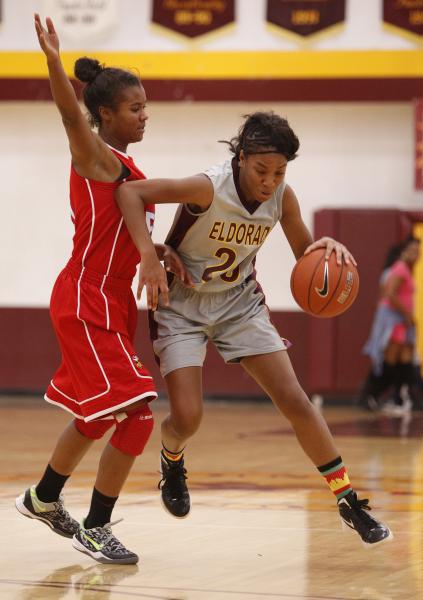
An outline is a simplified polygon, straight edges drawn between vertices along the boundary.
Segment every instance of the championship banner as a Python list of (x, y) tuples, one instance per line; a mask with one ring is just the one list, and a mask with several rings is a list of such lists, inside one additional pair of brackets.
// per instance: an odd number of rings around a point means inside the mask
[(43, 0), (43, 10), (44, 14), (50, 16), (61, 38), (74, 42), (83, 44), (87, 42), (96, 42), (105, 39), (116, 28), (119, 21), (119, 13), (118, 8), (119, 0), (103, 0), (99, 1), (87, 0)]
[(423, 99), (416, 99), (414, 109), (415, 131), (415, 190), (423, 190)]
[(152, 22), (178, 33), (188, 37), (193, 38), (220, 28), (233, 22), (235, 17), (234, 0), (153, 0)]
[(321, 31), (339, 23), (342, 23), (345, 19), (345, 0), (267, 0), (267, 21), (272, 24), (280, 27), (298, 35), (307, 36)]
[(392, 25), (417, 35), (423, 35), (423, 0), (384, 0), (383, 5), (383, 21), (388, 24)]

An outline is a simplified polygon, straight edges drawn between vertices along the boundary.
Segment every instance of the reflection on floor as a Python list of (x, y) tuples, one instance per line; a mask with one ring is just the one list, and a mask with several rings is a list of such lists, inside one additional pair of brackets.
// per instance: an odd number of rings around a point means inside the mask
[[(362, 418), (358, 415), (353, 418), (349, 417), (344, 421), (332, 425), (331, 430), (334, 435), (351, 436), (394, 437), (423, 437), (423, 413), (419, 412), (414, 414), (410, 412), (400, 416), (391, 417), (380, 413), (373, 414), (371, 418)], [(264, 431), (251, 432), (250, 437), (271, 436), (279, 436), (292, 433), (290, 428), (283, 427)], [(238, 436), (241, 440), (246, 435), (239, 432)]]

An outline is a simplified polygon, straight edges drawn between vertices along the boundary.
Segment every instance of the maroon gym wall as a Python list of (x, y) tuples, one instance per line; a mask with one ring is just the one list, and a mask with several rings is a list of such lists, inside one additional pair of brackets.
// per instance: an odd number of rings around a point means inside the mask
[[(289, 353), (300, 382), (307, 392), (348, 399), (354, 395), (369, 366), (361, 351), (369, 331), (378, 296), (378, 280), (387, 250), (392, 245), (402, 240), (411, 230), (413, 222), (423, 222), (423, 212), (410, 212), (393, 209), (326, 209), (316, 212), (314, 222), (314, 238), (328, 235), (340, 240), (351, 250), (358, 262), (360, 277), (360, 290), (356, 303), (342, 316), (328, 320), (313, 318), (299, 311), (272, 311), (272, 319), (281, 334), (294, 343)], [(43, 392), (60, 360), (60, 355), (47, 308), (4, 308), (0, 309), (0, 328), (3, 342), (0, 347), (0, 392)], [(263, 395), (257, 385), (249, 379), (239, 365), (225, 365), (215, 350), (210, 345), (204, 369), (204, 391), (207, 396), (232, 396), (247, 397)], [(150, 368), (160, 393), (165, 390), (150, 346), (146, 311), (140, 311), (135, 347), (144, 363)]]
[[(208, 101), (221, 102), (235, 101), (268, 102), (406, 102), (423, 96), (423, 81), (421, 77), (382, 78), (363, 78), (359, 78), (277, 79), (198, 79), (190, 80), (154, 79), (142, 78), (147, 90), (149, 101), (171, 102), (190, 101)], [(52, 101), (49, 81), (45, 78), (12, 78), (0, 78), (0, 101)], [(74, 87), (80, 89), (80, 83), (72, 80)]]
[[(0, 348), (0, 392), (43, 392), (47, 386), (54, 371), (60, 363), (60, 354), (47, 308), (0, 308), (0, 327), (3, 342)], [(263, 395), (260, 389), (245, 373), (239, 365), (226, 365), (210, 344), (203, 377), (205, 394), (209, 396), (235, 396), (250, 397)], [(282, 335), (294, 343), (290, 351), (290, 355), (300, 381), (306, 386), (306, 362), (304, 358), (308, 317), (302, 312), (276, 312), (272, 313), (272, 319)], [(136, 336), (135, 347), (140, 357), (150, 370), (155, 379), (158, 391), (163, 393), (165, 386), (154, 359), (150, 342), (146, 311), (142, 309), (139, 313), (139, 322)]]
[(310, 319), (308, 333), (309, 361), (307, 368), (307, 386), (312, 392), (327, 395), (342, 396), (354, 394), (370, 366), (367, 358), (361, 352), (370, 329), (379, 294), (379, 279), (388, 248), (406, 238), (412, 231), (413, 223), (423, 221), (423, 213), (380, 208), (382, 209), (329, 209), (317, 211), (314, 216), (314, 239), (327, 235), (343, 242), (350, 250), (357, 261), (360, 278), (360, 291), (355, 303), (345, 314), (333, 319)]

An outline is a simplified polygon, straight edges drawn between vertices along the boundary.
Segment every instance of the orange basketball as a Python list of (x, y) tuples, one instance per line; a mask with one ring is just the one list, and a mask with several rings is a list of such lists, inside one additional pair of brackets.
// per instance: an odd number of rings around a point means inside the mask
[(299, 259), (294, 267), (291, 276), (291, 292), (298, 305), (306, 312), (317, 317), (332, 317), (343, 313), (352, 305), (359, 291), (359, 278), (357, 269), (352, 263), (337, 265), (335, 252), (331, 253), (329, 260), (325, 260), (325, 249), (317, 249)]

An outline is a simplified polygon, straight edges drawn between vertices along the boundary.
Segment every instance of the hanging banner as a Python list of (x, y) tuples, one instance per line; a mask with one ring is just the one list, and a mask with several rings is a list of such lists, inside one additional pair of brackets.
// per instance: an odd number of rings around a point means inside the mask
[(267, 21), (289, 31), (302, 36), (307, 36), (321, 31), (336, 24), (341, 23), (345, 20), (345, 0), (267, 0)]
[(43, 0), (43, 8), (44, 14), (51, 17), (61, 38), (77, 43), (96, 42), (107, 38), (113, 30), (117, 28), (119, 21), (118, 0)]
[(235, 17), (234, 0), (153, 0), (152, 22), (178, 33), (188, 37), (193, 38), (220, 28), (233, 22)]
[(415, 190), (423, 190), (423, 99), (416, 99), (414, 109), (415, 131)]
[(383, 18), (384, 22), (418, 35), (423, 35), (423, 0), (384, 0), (383, 5)]

